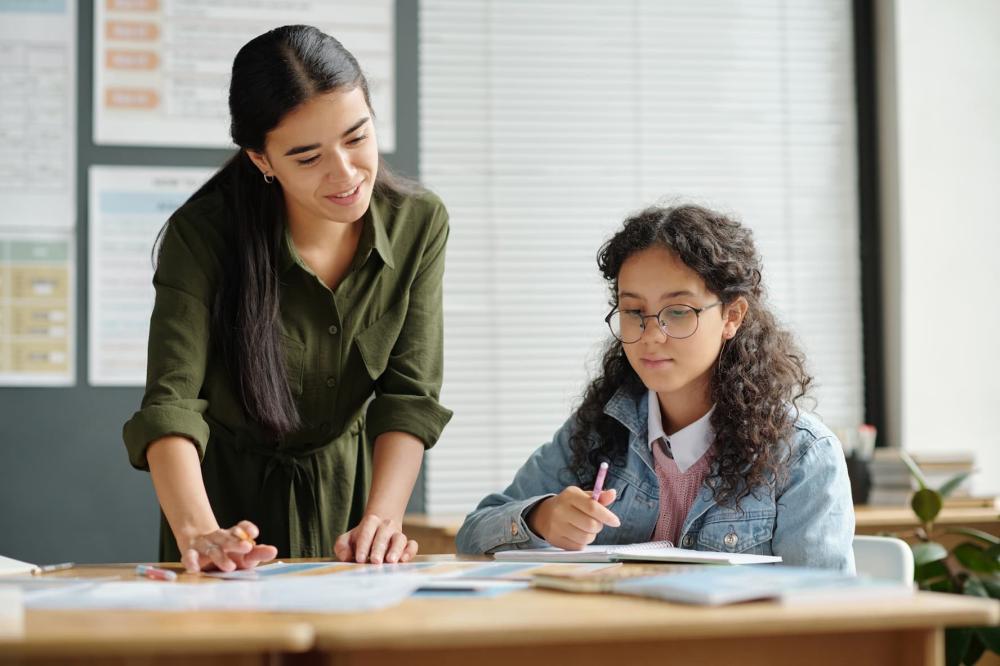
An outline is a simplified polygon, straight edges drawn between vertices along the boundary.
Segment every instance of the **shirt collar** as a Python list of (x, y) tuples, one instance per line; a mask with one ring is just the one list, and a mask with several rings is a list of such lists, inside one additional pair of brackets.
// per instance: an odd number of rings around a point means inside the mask
[(714, 433), (710, 421), (715, 405), (699, 419), (668, 437), (663, 430), (659, 401), (655, 391), (649, 390), (647, 400), (648, 409), (647, 434), (648, 444), (651, 448), (655, 441), (661, 438), (668, 443), (675, 462), (679, 470), (683, 473), (698, 461), (710, 448), (714, 440)]
[[(394, 258), (391, 244), (383, 220), (383, 214), (381, 210), (381, 202), (373, 195), (368, 209), (363, 216), (361, 222), (363, 226), (355, 257), (357, 266), (363, 265), (374, 249), (388, 268), (394, 268)], [(296, 264), (311, 273), (295, 249), (288, 226), (285, 223), (284, 236), (279, 265), (282, 272), (286, 271)]]

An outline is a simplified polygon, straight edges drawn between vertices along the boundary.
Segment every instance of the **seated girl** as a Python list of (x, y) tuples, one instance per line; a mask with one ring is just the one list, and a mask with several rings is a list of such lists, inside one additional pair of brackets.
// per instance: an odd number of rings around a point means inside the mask
[[(767, 306), (761, 276), (762, 264), (749, 229), (718, 213), (692, 204), (674, 207), (652, 207), (632, 217), (599, 251), (598, 265), (611, 290), (612, 312), (605, 318), (613, 337), (604, 355), (601, 373), (587, 388), (582, 403), (550, 441), (535, 451), (503, 492), (488, 495), (466, 519), (456, 538), (460, 553), (490, 553), (506, 549), (551, 546), (578, 550), (587, 545), (668, 540), (681, 548), (780, 555), (785, 564), (853, 571), (854, 512), (843, 452), (839, 441), (817, 418), (799, 410), (811, 382), (801, 351)], [(604, 489), (595, 502), (590, 492), (602, 460), (610, 464)]]

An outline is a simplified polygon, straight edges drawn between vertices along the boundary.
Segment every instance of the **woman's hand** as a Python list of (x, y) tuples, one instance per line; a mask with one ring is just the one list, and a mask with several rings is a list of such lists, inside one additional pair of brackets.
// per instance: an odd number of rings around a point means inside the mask
[(373, 514), (365, 515), (357, 526), (337, 538), (334, 547), (334, 553), (340, 561), (370, 562), (374, 564), (387, 563), (401, 563), (409, 561), (417, 554), (418, 546), (416, 541), (407, 539), (398, 521), (382, 518)]
[(616, 499), (615, 489), (601, 491), (598, 501), (594, 501), (590, 492), (571, 485), (555, 496), (547, 498), (535, 506), (529, 513), (526, 520), (529, 528), (554, 546), (569, 550), (579, 550), (592, 543), (604, 526), (620, 527), (619, 518), (606, 507)]
[(273, 559), (278, 555), (275, 546), (256, 544), (255, 540), (259, 533), (258, 527), (248, 521), (242, 521), (235, 526), (228, 529), (217, 529), (208, 533), (193, 535), (177, 541), (182, 553), (182, 562), (188, 573), (194, 573), (214, 567), (224, 572), (229, 572), (239, 569), (249, 569)]

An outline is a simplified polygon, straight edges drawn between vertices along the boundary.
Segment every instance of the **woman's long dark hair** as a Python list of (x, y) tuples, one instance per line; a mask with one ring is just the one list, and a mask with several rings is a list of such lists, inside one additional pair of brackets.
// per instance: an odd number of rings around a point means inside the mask
[[(750, 306), (736, 335), (724, 344), (711, 384), (711, 399), (716, 405), (710, 421), (716, 433), (713, 452), (715, 467), (710, 482), (716, 502), (731, 507), (759, 487), (777, 483), (784, 475), (785, 452), (779, 444), (789, 435), (798, 414), (798, 403), (805, 397), (812, 380), (804, 366), (804, 356), (788, 331), (781, 327), (766, 304), (761, 272), (761, 261), (749, 229), (723, 215), (693, 204), (670, 207), (651, 207), (626, 220), (623, 228), (599, 249), (598, 265), (611, 290), (611, 307), (617, 306), (618, 276), (624, 262), (634, 254), (654, 246), (666, 247), (702, 278), (708, 289), (727, 305), (742, 296)], [(573, 472), (581, 484), (591, 479), (601, 459), (623, 464), (629, 443), (623, 426), (603, 412), (606, 403), (623, 386), (637, 397), (646, 390), (624, 353), (623, 344), (612, 338), (603, 356), (601, 373), (589, 384), (577, 413), (577, 426), (571, 438)]]
[[(278, 268), (286, 218), (284, 197), (278, 182), (267, 184), (246, 151), (264, 152), (266, 135), (290, 112), (316, 95), (360, 88), (370, 109), (368, 84), (354, 56), (336, 39), (311, 26), (295, 25), (276, 28), (251, 40), (240, 49), (233, 63), (229, 94), (232, 140), (240, 149), (188, 202), (219, 190), (225, 199), (233, 252), (223, 258), (222, 282), (212, 308), (212, 333), (214, 347), (222, 354), (249, 417), (278, 439), (300, 426), (300, 418), (286, 378), (280, 318), (280, 288)], [(416, 184), (394, 175), (381, 160), (373, 192), (389, 196), (414, 192)]]

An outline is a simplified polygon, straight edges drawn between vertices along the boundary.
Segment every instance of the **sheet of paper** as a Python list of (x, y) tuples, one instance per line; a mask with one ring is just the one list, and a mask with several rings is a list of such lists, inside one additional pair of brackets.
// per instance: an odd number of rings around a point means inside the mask
[(152, 251), (158, 234), (170, 215), (214, 173), (214, 169), (178, 167), (129, 167), (92, 166), (89, 171), (90, 185), (89, 240), (89, 384), (97, 386), (142, 386), (145, 381), (149, 321), (154, 301)]
[(96, 144), (220, 147), (230, 146), (227, 96), (232, 63), (239, 48), (254, 37), (276, 27), (291, 24), (310, 24), (337, 38), (356, 57), (368, 79), (381, 152), (395, 151), (395, 21), (393, 0), (273, 0), (249, 3), (239, 0), (104, 0), (95, 4), (94, 37), (94, 140)]
[(206, 576), (230, 580), (263, 580), (281, 576), (322, 576), (341, 575), (368, 576), (406, 574), (417, 574), (436, 580), (450, 579), (472, 581), (498, 580), (515, 581), (527, 581), (537, 574), (595, 571), (619, 566), (615, 564), (587, 564), (583, 563), (565, 564), (513, 563), (485, 561), (467, 561), (415, 562), (399, 564), (366, 564), (330, 562), (285, 563), (278, 561), (247, 570), (240, 570), (226, 573), (218, 572), (207, 573)]
[(0, 228), (0, 386), (66, 386), (75, 383), (75, 346), (76, 332), (75, 309), (75, 236), (73, 230), (17, 230)]
[(33, 230), (44, 228), (72, 229), (75, 224), (76, 65), (76, 0), (0, 0), (0, 138), (4, 151), (0, 166), (0, 230), (11, 228)]
[(18, 575), (29, 574), (37, 568), (37, 565), (7, 557), (0, 555), (0, 576)]
[(325, 613), (370, 611), (398, 604), (413, 593), (427, 578), (417, 575), (402, 574), (391, 576), (352, 577), (344, 576), (298, 577), (275, 578), (262, 581), (224, 581), (196, 584), (160, 582), (109, 582), (82, 589), (71, 589), (64, 592), (53, 590), (40, 594), (26, 592), (25, 598), (28, 609), (69, 610), (106, 610), (115, 609), (173, 611), (195, 611), (218, 610), (275, 612), (318, 612)]

